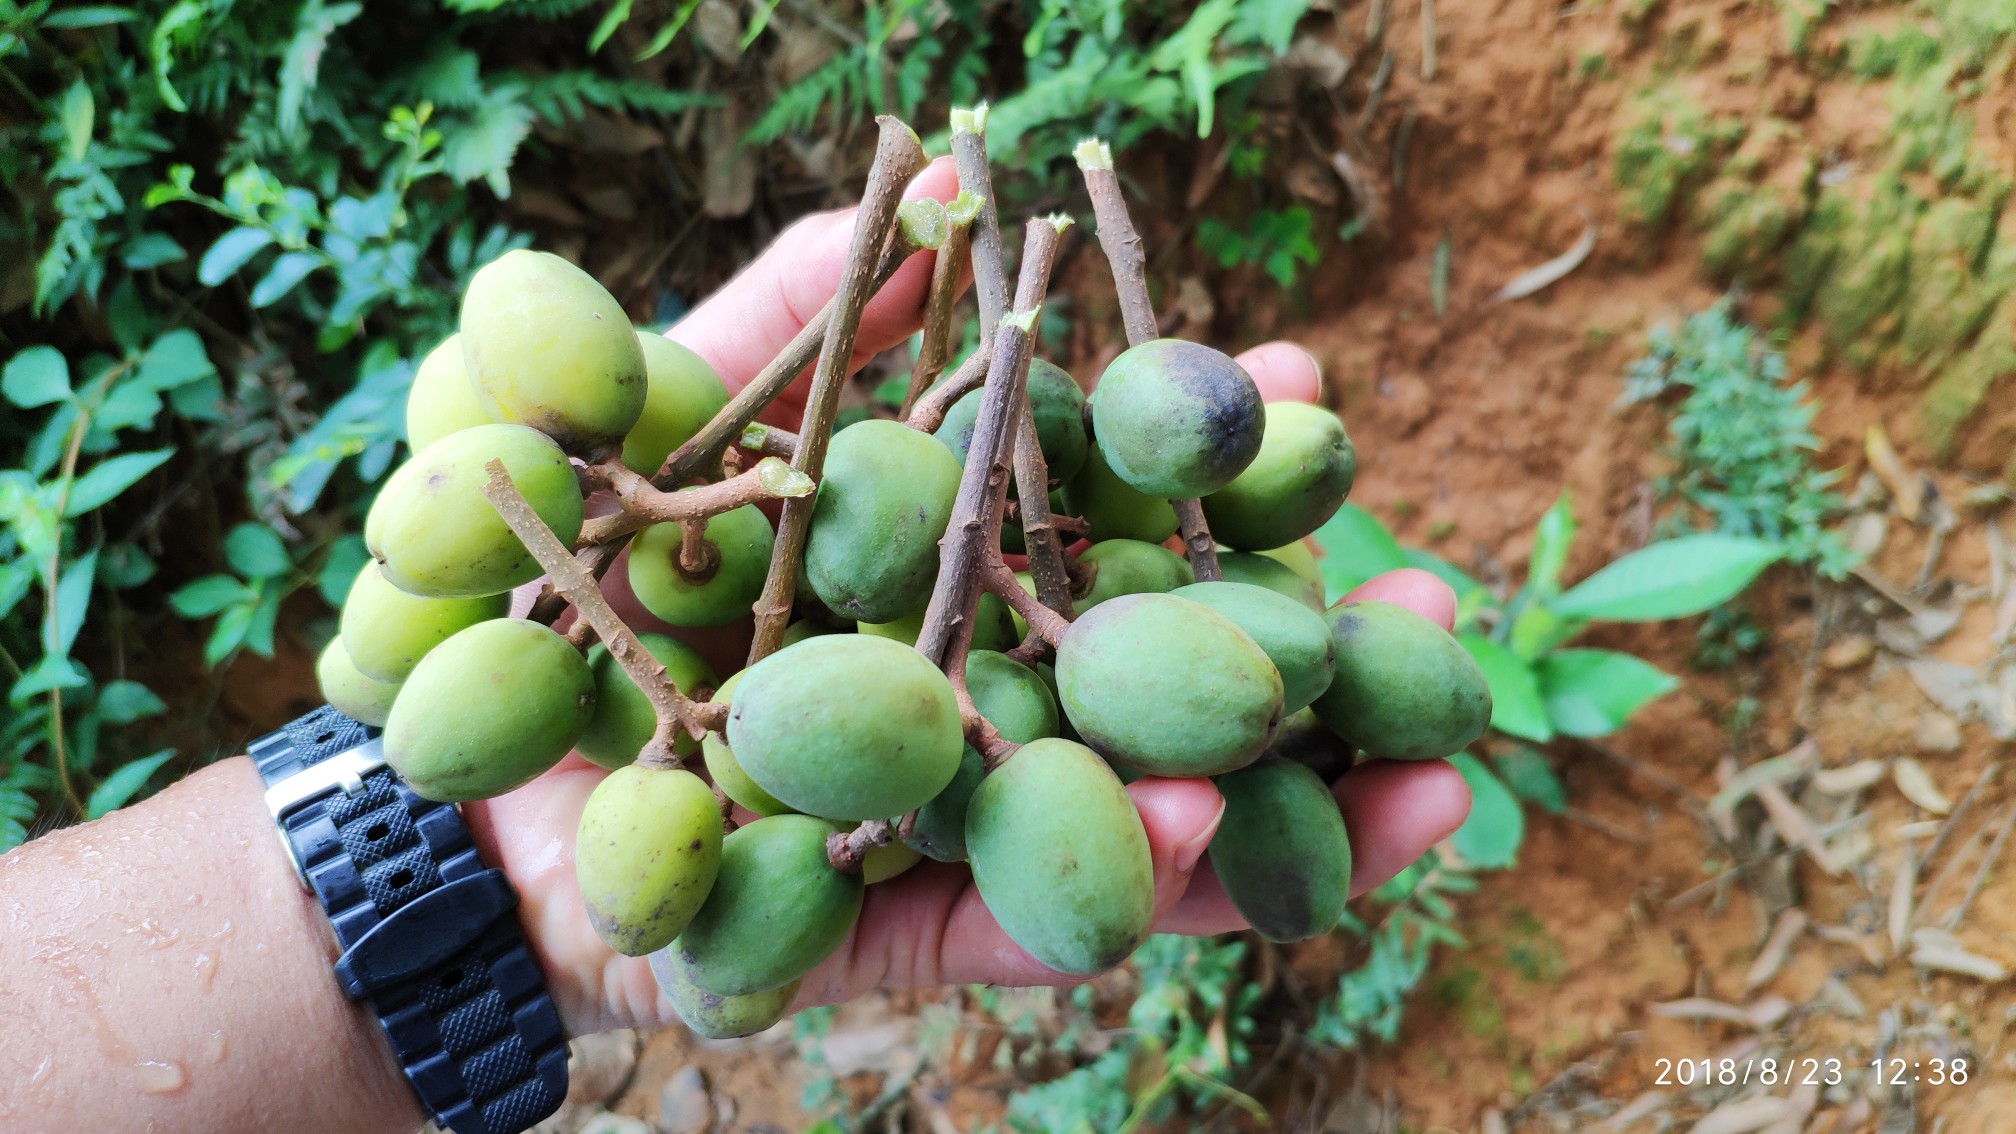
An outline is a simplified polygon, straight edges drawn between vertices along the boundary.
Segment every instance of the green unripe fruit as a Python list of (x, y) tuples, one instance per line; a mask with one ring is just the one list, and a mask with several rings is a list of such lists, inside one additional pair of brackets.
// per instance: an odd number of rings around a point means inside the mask
[[(789, 624), (780, 639), (780, 649), (784, 648), (813, 637), (842, 632), (822, 624), (816, 619), (807, 617), (800, 619)], [(921, 617), (918, 625), (921, 631)]]
[(1406, 608), (1379, 602), (1342, 603), (1328, 613), (1338, 653), (1335, 675), (1328, 690), (1312, 705), (1317, 715), (1341, 739), (1376, 758), (1420, 760), (1447, 757), (1476, 741), (1490, 721), (1492, 699), (1486, 678), (1470, 654), (1441, 626)]
[(1320, 614), (1326, 609), (1321, 588), (1312, 584), (1296, 571), (1277, 559), (1258, 553), (1230, 551), (1221, 551), (1218, 557), (1221, 572), (1225, 580), (1261, 586), (1292, 599)]
[(682, 533), (678, 523), (660, 523), (644, 529), (632, 540), (626, 570), (632, 590), (648, 611), (670, 625), (685, 627), (715, 627), (749, 616), (766, 580), (775, 537), (770, 521), (753, 503), (710, 517), (705, 524), (705, 539), (715, 547), (713, 570), (689, 578), (680, 568)]
[(966, 839), (974, 881), (986, 906), (1010, 938), (1042, 963), (1065, 974), (1088, 975), (1105, 971), (1124, 961), (1145, 938), (1154, 915), (1152, 862), (1145, 829), (1129, 795), (1115, 773), (1088, 747), (1054, 737), (1027, 744), (982, 781), (972, 798), (967, 817)]
[(1107, 540), (1088, 547), (1076, 560), (1080, 571), (1090, 577), (1089, 586), (1074, 599), (1075, 613), (1082, 613), (1111, 599), (1130, 594), (1167, 592), (1195, 582), (1194, 571), (1183, 556), (1158, 545), (1129, 540)]
[[(598, 642), (587, 653), (587, 662), (594, 677), (596, 692), (594, 712), (574, 747), (581, 755), (604, 768), (619, 769), (632, 764), (656, 730), (656, 710), (604, 644)], [(714, 671), (694, 649), (663, 634), (644, 632), (637, 635), (648, 653), (666, 669), (666, 676), (683, 695), (716, 682)], [(699, 743), (681, 729), (673, 743), (674, 752), (683, 757), (699, 751)]]
[[(1020, 744), (1058, 735), (1059, 719), (1054, 694), (1038, 673), (999, 652), (976, 650), (968, 654), (966, 682), (976, 710), (1009, 741)], [(962, 751), (959, 768), (951, 782), (919, 811), (906, 843), (938, 861), (962, 861), (966, 856), (965, 819), (970, 799), (985, 773), (982, 755), (969, 744)]]
[(1230, 581), (1206, 581), (1179, 588), (1172, 593), (1208, 606), (1231, 619), (1259, 645), (1274, 665), (1283, 683), (1283, 714), (1295, 713), (1309, 705), (1330, 683), (1334, 668), (1334, 643), (1327, 620), (1298, 601), (1263, 587)]
[(1274, 548), (1266, 549), (1253, 553), (1275, 561), (1289, 568), (1319, 594), (1323, 593), (1324, 582), (1318, 561), (1308, 542), (1304, 540), (1296, 540)]
[(411, 448), (416, 452), (442, 437), (463, 429), (496, 421), (482, 408), (465, 367), (459, 334), (453, 334), (426, 355), (416, 370), (408, 392), (405, 417), (407, 437)]
[(1262, 759), (1276, 757), (1301, 764), (1311, 769), (1326, 783), (1334, 783), (1353, 767), (1356, 751), (1323, 725), (1312, 709), (1305, 709), (1286, 717)]
[(949, 783), (956, 771), (963, 739), (959, 709), (949, 680), (917, 651), (891, 640), (856, 634), (817, 637), (772, 655), (744, 671), (730, 701), (727, 738), (744, 772), (767, 792), (795, 810), (835, 820), (862, 820), (900, 815), (929, 801)]
[(378, 564), (368, 563), (349, 589), (341, 613), (341, 629), (346, 651), (359, 671), (379, 681), (396, 682), (404, 680), (429, 650), (459, 631), (477, 623), (508, 614), (509, 594), (470, 598), (428, 598), (407, 593), (386, 581)]
[(520, 619), (497, 619), (472, 625), (431, 650), (404, 684), (387, 722), (383, 741), (387, 762), (421, 796), (446, 803), (495, 797), (531, 781), (565, 756), (593, 713), (594, 679), (586, 661), (565, 639), (547, 627)]
[(1257, 457), (1227, 485), (1201, 501), (1213, 537), (1229, 546), (1254, 552), (1295, 542), (1315, 531), (1336, 512), (1350, 491), (1356, 471), (1355, 451), (1338, 417), (1325, 408), (1307, 403), (1281, 402), (1267, 407), (1262, 441)]
[[(723, 734), (717, 731), (710, 731), (702, 737), (701, 745), (706, 768), (714, 783), (734, 803), (759, 816), (791, 813), (793, 809), (780, 801), (756, 784), (742, 768)], [(731, 676), (717, 688), (713, 698), (716, 702), (732, 704), (733, 691), (747, 669)]]
[[(1021, 640), (1009, 608), (996, 595), (983, 592), (976, 609), (972, 649), (1003, 651), (1014, 648)], [(859, 633), (885, 638), (914, 646), (921, 632), (926, 611), (919, 611), (889, 623), (858, 623), (856, 628)]]
[(344, 714), (367, 725), (384, 726), (401, 687), (398, 682), (381, 682), (360, 672), (351, 661), (340, 636), (331, 640), (319, 656), (316, 669), (318, 682), (324, 700)]
[(827, 957), (846, 939), (860, 913), (864, 885), (860, 876), (840, 873), (828, 861), (827, 839), (840, 829), (831, 823), (801, 815), (781, 815), (758, 820), (734, 831), (723, 842), (718, 876), (707, 899), (671, 948), (695, 986), (721, 996), (746, 996), (773, 990), (800, 978)]
[(691, 1031), (707, 1039), (720, 1040), (747, 1037), (767, 1030), (787, 1016), (801, 983), (795, 979), (771, 991), (743, 996), (724, 996), (704, 991), (693, 983), (689, 970), (678, 959), (674, 950), (667, 948), (650, 954), (649, 965), (662, 994)]
[(1089, 526), (1088, 540), (1130, 539), (1157, 545), (1177, 533), (1179, 524), (1170, 500), (1144, 494), (1132, 488), (1111, 471), (1096, 445), (1088, 448), (1084, 463), (1076, 476), (1066, 483), (1062, 493), (1066, 507), (1060, 511), (1083, 518)]
[(575, 851), (576, 877), (591, 924), (605, 944), (624, 956), (643, 956), (666, 946), (684, 930), (714, 885), (722, 853), (722, 818), (713, 793), (701, 779), (684, 769), (629, 766), (616, 770), (593, 789), (583, 809)]
[(1173, 339), (1158, 339), (1129, 348), (1106, 367), (1092, 396), (1096, 445), (1115, 475), (1139, 492), (1168, 499), (1202, 497), (1228, 486), (1253, 460), (1262, 445), (1265, 412), (1259, 391), (1250, 376), (1231, 357), (1204, 345)]
[(688, 440), (725, 407), (730, 397), (724, 383), (701, 355), (659, 334), (637, 332), (646, 370), (646, 393), (641, 413), (622, 442), (621, 457), (625, 466), (647, 477), (652, 476), (670, 454)]
[(875, 885), (902, 875), (919, 863), (924, 858), (920, 852), (899, 842), (892, 842), (869, 850), (863, 855), (861, 876), (865, 885)]
[(432, 443), (391, 474), (371, 507), (365, 523), (365, 540), (388, 582), (412, 594), (443, 599), (498, 595), (538, 577), (542, 570), (483, 493), (489, 460), (500, 459), (514, 485), (563, 544), (572, 545), (583, 524), (583, 501), (575, 471), (559, 447), (540, 432), (520, 425), (488, 424), (461, 430)]
[(819, 599), (837, 615), (871, 623), (889, 623), (926, 607), (938, 569), (939, 543), (951, 514), (962, 470), (948, 449), (930, 436), (891, 421), (869, 419), (833, 434), (807, 538), (804, 563), (805, 579)]
[(616, 453), (643, 410), (647, 396), (646, 358), (625, 312), (610, 293), (584, 271), (556, 255), (520, 249), (506, 253), (475, 273), (462, 300), (460, 327), (465, 363), (480, 405), (493, 419), (527, 425), (552, 437), (565, 451), (592, 463)]
[(1235, 908), (1264, 939), (1277, 942), (1299, 941), (1323, 935), (1336, 927), (1349, 900), (1352, 856), (1347, 832), (1334, 796), (1319, 776), (1302, 764), (1269, 760), (1216, 779), (1226, 805), (1208, 852), (1214, 871)]
[(1158, 776), (1220, 775), (1251, 763), (1269, 742), (1282, 716), (1283, 681), (1263, 650), (1231, 619), (1190, 599), (1164, 594), (1136, 594), (1110, 600), (1073, 621), (1057, 652), (1056, 667), (1060, 705), (1087, 744), (1109, 759)]
[[(1070, 374), (1046, 360), (1036, 359), (1031, 361), (1026, 385), (1041, 451), (1051, 480), (1068, 480), (1083, 466), (1089, 443), (1084, 418), (1085, 396)], [(949, 408), (935, 435), (945, 443), (962, 464), (966, 461), (984, 392), (977, 390), (959, 399)]]

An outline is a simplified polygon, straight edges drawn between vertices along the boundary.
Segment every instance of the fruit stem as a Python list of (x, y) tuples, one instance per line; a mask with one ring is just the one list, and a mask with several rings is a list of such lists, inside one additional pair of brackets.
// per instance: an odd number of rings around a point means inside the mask
[(984, 589), (994, 593), (1027, 622), (1031, 632), (1053, 647), (1060, 643), (1070, 624), (1069, 620), (1028, 593), (1012, 573), (996, 558), (981, 565), (978, 579)]
[[(1040, 602), (1065, 619), (1070, 619), (1074, 613), (1062, 547), (1048, 505), (1049, 476), (1033, 416), (1026, 380), (1023, 385), (1017, 431), (1012, 443), (1020, 526), (1023, 530), (1027, 562)], [(1060, 214), (1028, 222), (1028, 240), (1033, 249), (1043, 240), (1035, 255), (1025, 254), (1022, 279), (1018, 283), (1018, 301), (1024, 290), (1047, 290), (1047, 276), (1063, 232), (1073, 221), (1067, 216)], [(1030, 277), (1032, 265), (1042, 273), (1041, 281)]]
[(844, 874), (855, 875), (861, 873), (867, 852), (890, 843), (895, 839), (895, 825), (887, 818), (863, 822), (851, 832), (836, 832), (827, 839), (828, 860), (835, 870)]
[[(1132, 221), (1114, 166), (1109, 145), (1097, 139), (1087, 139), (1074, 150), (1093, 207), (1098, 239), (1113, 274), (1125, 332), (1130, 346), (1139, 346), (1160, 336), (1146, 277), (1146, 258), (1143, 242)], [(1198, 581), (1216, 581), (1223, 578), (1212, 538), (1200, 504), (1194, 499), (1172, 501), (1191, 567)]]
[(574, 604), (578, 616), (598, 634), (617, 663), (653, 706), (658, 724), (639, 756), (639, 763), (649, 767), (679, 767), (683, 762), (672, 747), (679, 728), (697, 729), (698, 725), (692, 714), (693, 705), (666, 676), (666, 671), (610, 606), (602, 594), (596, 576), (566, 548), (535, 511), (511, 479), (501, 459), (492, 459), (484, 465), (489, 476), (482, 492), (546, 573), (552, 587)]
[(775, 498), (798, 498), (810, 496), (817, 487), (812, 479), (776, 457), (765, 457), (751, 469), (721, 481), (672, 492), (659, 490), (647, 479), (615, 461), (598, 465), (621, 508), (620, 513), (592, 518), (583, 527), (576, 547), (591, 547), (619, 539), (655, 523), (701, 521), (743, 506)]
[(696, 519), (679, 521), (681, 537), (676, 569), (683, 580), (690, 585), (701, 585), (713, 578), (720, 565), (721, 557), (718, 548), (705, 537), (707, 521)]
[[(892, 115), (877, 118), (880, 133), (876, 154), (857, 215), (845, 269), (833, 301), (807, 401), (805, 419), (791, 466), (815, 482), (820, 476), (845, 380), (854, 352), (862, 313), (872, 294), (882, 249), (889, 243), (903, 189), (927, 161), (914, 131)], [(780, 515), (770, 567), (763, 592), (754, 605), (755, 628), (749, 659), (751, 665), (778, 649), (791, 612), (814, 501), (810, 495), (786, 498)]]
[[(770, 363), (742, 388), (718, 414), (669, 456), (651, 481), (657, 488), (670, 491), (707, 472), (720, 460), (722, 454), (781, 392), (790, 386), (818, 357), (838, 296), (813, 315)], [(869, 292), (879, 291), (911, 255), (918, 251), (899, 231), (891, 234), (875, 268)]]
[(774, 457), (789, 461), (795, 454), (799, 438), (795, 433), (770, 425), (755, 423), (745, 428), (738, 442), (739, 447), (766, 457)]
[(992, 352), (980, 347), (966, 358), (948, 379), (921, 395), (905, 419), (906, 426), (926, 432), (936, 432), (952, 404), (980, 387), (985, 380)]
[[(962, 220), (958, 215), (949, 215), (950, 227), (938, 250), (926, 303), (921, 343), (897, 417), (908, 420), (918, 399), (941, 374), (949, 359), (952, 332), (956, 319), (958, 302), (970, 249), (971, 223), (979, 211), (977, 197), (969, 215)], [(967, 200), (968, 194), (962, 190), (959, 201)]]

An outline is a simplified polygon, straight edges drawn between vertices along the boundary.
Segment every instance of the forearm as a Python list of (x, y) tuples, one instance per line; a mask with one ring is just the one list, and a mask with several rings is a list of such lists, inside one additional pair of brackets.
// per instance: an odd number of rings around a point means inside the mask
[(369, 1014), (343, 996), (330, 970), (337, 951), (327, 919), (293, 873), (264, 808), (259, 779), (242, 756), (204, 770), (132, 809), (36, 840), (0, 858), (0, 1127), (12, 1130), (127, 1130), (373, 1134), (418, 1130), (425, 1118)]

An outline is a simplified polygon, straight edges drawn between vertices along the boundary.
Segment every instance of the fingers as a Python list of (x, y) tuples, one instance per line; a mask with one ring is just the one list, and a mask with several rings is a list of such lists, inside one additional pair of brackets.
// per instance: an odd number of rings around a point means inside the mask
[[(1352, 848), (1352, 892), (1355, 897), (1387, 881), (1456, 829), (1468, 813), (1470, 794), (1460, 774), (1444, 761), (1410, 762), (1378, 760), (1356, 767), (1340, 779), (1333, 790), (1340, 806)], [(1156, 931), (1208, 936), (1244, 928), (1245, 924), (1207, 864), (1195, 874), (1183, 900), (1157, 924)]]
[(1433, 621), (1447, 631), (1453, 628), (1457, 602), (1454, 592), (1447, 584), (1430, 572), (1415, 568), (1402, 568), (1372, 578), (1346, 594), (1341, 602), (1377, 601), (1405, 607)]
[(1237, 356), (1235, 360), (1253, 379), (1266, 402), (1294, 401), (1320, 403), (1322, 382), (1320, 367), (1312, 355), (1297, 345), (1283, 341), (1274, 341), (1254, 347)]
[[(696, 351), (710, 363), (732, 391), (744, 385), (768, 363), (836, 293), (849, 250), (856, 210), (852, 208), (808, 216), (789, 227), (760, 257), (667, 332), (669, 337)], [(856, 362), (895, 345), (918, 328), (934, 259), (929, 254), (910, 257), (865, 309), (856, 351)], [(945, 201), (957, 193), (956, 175), (949, 159), (939, 159), (922, 171), (906, 190), (906, 198), (930, 196)]]

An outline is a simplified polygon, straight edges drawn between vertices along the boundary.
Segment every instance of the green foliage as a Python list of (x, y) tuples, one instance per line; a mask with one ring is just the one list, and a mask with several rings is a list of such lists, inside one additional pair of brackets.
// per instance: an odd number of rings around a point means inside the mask
[(1668, 220), (1686, 192), (1698, 184), (1726, 150), (1742, 137), (1742, 123), (1712, 118), (1698, 104), (1675, 89), (1660, 89), (1646, 92), (1634, 105), (1632, 122), (1617, 139), (1613, 173), (1623, 196), (1628, 217), (1647, 228), (1659, 228)]
[(1249, 214), (1239, 228), (1210, 217), (1200, 223), (1195, 238), (1199, 247), (1222, 267), (1259, 266), (1283, 288), (1291, 287), (1303, 268), (1315, 265), (1321, 251), (1312, 236), (1313, 219), (1308, 209), (1299, 205), (1280, 210), (1261, 209)]
[(1733, 319), (1728, 301), (1687, 318), (1678, 328), (1662, 324), (1648, 335), (1648, 353), (1627, 371), (1627, 401), (1644, 401), (1680, 394), (1667, 423), (1677, 472), (1657, 485), (1664, 496), (1683, 500), (1699, 511), (1709, 531), (1731, 537), (1770, 541), (1791, 562), (1812, 566), (1830, 578), (1841, 578), (1856, 559), (1826, 523), (1841, 511), (1842, 499), (1831, 489), (1839, 473), (1814, 467), (1812, 457), (1820, 443), (1811, 426), (1815, 408), (1803, 383), (1788, 383), (1785, 357), (1761, 343), (1753, 329)]

